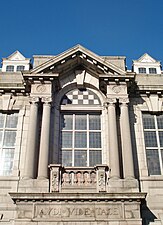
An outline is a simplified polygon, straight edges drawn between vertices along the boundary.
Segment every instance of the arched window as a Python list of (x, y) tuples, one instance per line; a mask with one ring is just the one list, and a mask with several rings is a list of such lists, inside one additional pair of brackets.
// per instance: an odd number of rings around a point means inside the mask
[(100, 101), (97, 95), (92, 91), (88, 89), (76, 89), (71, 91), (64, 95), (61, 101), (61, 106), (63, 106), (61, 112), (61, 125), (60, 144), (61, 148), (60, 155), (61, 161), (63, 166), (81, 166), (79, 167), (92, 166), (102, 163), (102, 154), (101, 131), (101, 114), (100, 110), (97, 110), (100, 105)]

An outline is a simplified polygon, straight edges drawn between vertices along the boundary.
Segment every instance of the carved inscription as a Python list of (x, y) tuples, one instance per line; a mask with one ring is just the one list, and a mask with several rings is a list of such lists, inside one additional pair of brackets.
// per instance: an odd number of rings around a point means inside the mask
[(122, 219), (121, 206), (117, 204), (116, 205), (112, 205), (104, 206), (105, 205), (94, 206), (90, 205), (84, 206), (78, 205), (80, 206), (71, 205), (67, 206), (59, 205), (36, 205), (34, 218), (37, 219), (58, 219), (72, 220), (78, 218), (85, 220), (86, 219)]

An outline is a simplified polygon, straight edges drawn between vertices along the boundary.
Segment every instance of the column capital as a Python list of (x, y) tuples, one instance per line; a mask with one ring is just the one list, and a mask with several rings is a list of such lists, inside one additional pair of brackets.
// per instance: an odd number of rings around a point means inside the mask
[(31, 97), (30, 95), (29, 100), (29, 102), (33, 104), (35, 104), (39, 102), (39, 97)]
[(117, 101), (117, 99), (115, 98), (108, 98), (107, 97), (106, 102), (108, 105), (111, 104), (115, 104)]
[(41, 103), (42, 101), (45, 105), (46, 104), (50, 105), (52, 101), (52, 98), (50, 97), (42, 97), (41, 99)]
[(119, 98), (119, 103), (123, 105), (127, 105), (129, 103), (129, 99), (126, 97), (122, 98)]

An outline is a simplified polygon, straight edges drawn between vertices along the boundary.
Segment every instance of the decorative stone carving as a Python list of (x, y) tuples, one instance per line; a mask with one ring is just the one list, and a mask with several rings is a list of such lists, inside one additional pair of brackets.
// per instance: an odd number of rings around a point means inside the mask
[(52, 86), (51, 82), (43, 83), (39, 82), (41, 81), (36, 81), (38, 82), (32, 84), (31, 87), (31, 96), (39, 96), (40, 98), (46, 96), (48, 97), (51, 96), (51, 91), (52, 87), (50, 86)]
[(34, 104), (39, 102), (39, 97), (30, 97), (29, 100), (30, 103)]
[(157, 94), (150, 94), (148, 98), (146, 98), (146, 100), (147, 106), (149, 111), (154, 112), (158, 112), (159, 110), (159, 112), (163, 109), (161, 108), (162, 106), (162, 99), (160, 98), (159, 97)]
[(107, 168), (109, 168), (105, 165), (97, 165), (94, 169), (93, 167), (79, 168), (74, 167), (76, 168), (69, 167), (65, 168), (60, 166), (60, 165), (55, 164), (51, 164), (50, 166), (49, 164), (50, 172), (50, 192), (56, 192), (68, 188), (69, 190), (72, 188), (80, 188), (79, 190), (83, 191), (82, 190), (82, 188), (94, 188), (98, 190), (96, 191), (106, 191), (106, 183), (108, 179), (108, 172)]
[(121, 86), (116, 85), (112, 87), (113, 92), (118, 93), (120, 93), (122, 89)]
[(49, 165), (50, 171), (50, 192), (58, 192), (60, 188), (60, 182), (61, 178), (60, 175), (61, 169), (61, 165), (59, 164), (51, 164), (53, 165)]
[(117, 98), (107, 98), (107, 102), (110, 104), (115, 104), (117, 100), (115, 99)]
[(46, 86), (43, 84), (41, 84), (37, 86), (36, 89), (39, 93), (45, 92), (46, 90)]
[(118, 84), (114, 83), (112, 84), (107, 85), (107, 95), (108, 97), (115, 96), (117, 97), (115, 98), (119, 98), (125, 95), (127, 95), (127, 84), (125, 83)]
[(53, 171), (52, 174), (52, 178), (51, 183), (52, 189), (51, 190), (52, 192), (56, 192), (60, 190), (58, 189), (59, 185), (58, 186), (59, 182), (59, 177), (57, 171)]
[(50, 97), (43, 97), (42, 96), (41, 101), (46, 104), (50, 104), (52, 102), (52, 98)]
[(129, 99), (127, 98), (119, 98), (119, 103), (124, 104), (128, 104), (129, 103)]
[(6, 95), (2, 95), (2, 109), (5, 110), (12, 110), (13, 106), (15, 103), (15, 98), (14, 100), (12, 94), (4, 94)]
[(106, 174), (106, 172), (107, 166), (105, 165), (97, 165), (97, 181), (98, 179), (97, 186), (97, 190), (100, 192), (105, 192), (106, 190), (106, 183), (108, 178)]

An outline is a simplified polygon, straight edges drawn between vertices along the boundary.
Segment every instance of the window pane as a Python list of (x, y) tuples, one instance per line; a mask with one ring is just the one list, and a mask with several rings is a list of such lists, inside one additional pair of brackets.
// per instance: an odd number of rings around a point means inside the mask
[(155, 129), (154, 116), (149, 114), (143, 114), (143, 123), (144, 129)]
[(159, 175), (161, 174), (160, 170), (160, 166), (159, 159), (158, 150), (146, 150), (147, 162), (148, 167), (148, 171), (149, 175)]
[(100, 130), (101, 129), (100, 116), (101, 115), (89, 115), (89, 129), (92, 130)]
[(3, 146), (7, 147), (10, 146), (14, 146), (15, 145), (16, 135), (16, 131), (5, 131), (4, 137), (4, 141)]
[(89, 153), (89, 166), (95, 166), (97, 164), (101, 164), (102, 163), (102, 159), (101, 150), (90, 150)]
[(146, 68), (139, 68), (138, 71), (139, 69), (139, 73), (146, 73)]
[(75, 132), (75, 148), (86, 148), (87, 146), (87, 133), (85, 132)]
[(161, 152), (162, 164), (163, 166), (163, 150), (161, 150)]
[(73, 124), (73, 115), (68, 115), (64, 114), (66, 115), (62, 115), (61, 120), (61, 126), (62, 130), (72, 130)]
[(159, 115), (158, 117), (157, 115), (157, 119), (158, 129), (163, 129), (163, 115)]
[(149, 68), (149, 73), (152, 74), (156, 74), (157, 72), (156, 73), (156, 68)]
[(74, 156), (74, 166), (87, 166), (87, 151), (81, 150), (82, 151), (76, 150), (75, 149)]
[(163, 147), (163, 131), (159, 131), (159, 137), (160, 143), (160, 147)]
[(6, 126), (8, 128), (16, 128), (17, 126), (18, 118), (18, 114), (14, 113), (16, 114), (7, 115)]
[(67, 150), (69, 151), (62, 151), (62, 164), (65, 166), (72, 166), (72, 151), (70, 150), (71, 151)]
[(99, 132), (90, 132), (89, 135), (89, 147), (92, 148), (101, 148), (101, 133)]
[(156, 133), (153, 131), (145, 131), (144, 133), (145, 139), (145, 143), (146, 147), (157, 147)]
[(9, 72), (14, 72), (14, 66), (10, 65), (6, 67), (6, 71)]
[(62, 148), (71, 148), (72, 146), (72, 132), (62, 132), (62, 138), (61, 142), (62, 144)]
[(75, 129), (78, 130), (86, 130), (87, 128), (87, 115), (75, 115)]
[(25, 66), (19, 65), (21, 66), (17, 66), (17, 71), (24, 71)]
[(0, 114), (0, 128), (3, 128), (4, 124), (5, 115), (1, 113)]
[(2, 139), (3, 131), (0, 131), (0, 148), (2, 145)]
[(12, 169), (13, 165), (14, 151), (14, 149), (3, 149), (2, 153), (1, 151), (1, 155), (0, 162), (1, 160), (0, 169), (0, 175), (6, 176), (11, 174)]

